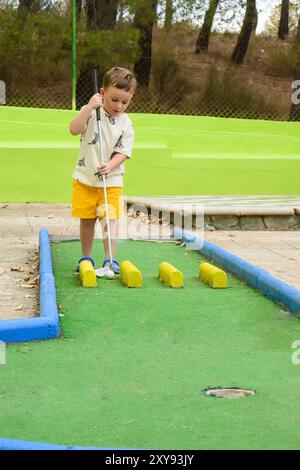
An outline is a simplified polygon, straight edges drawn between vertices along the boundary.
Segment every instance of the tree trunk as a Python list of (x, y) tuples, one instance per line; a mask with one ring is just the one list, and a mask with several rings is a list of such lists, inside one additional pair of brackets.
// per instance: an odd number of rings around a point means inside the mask
[(148, 86), (150, 77), (152, 48), (152, 35), (153, 25), (156, 19), (156, 13), (158, 0), (149, 0), (147, 4), (137, 6), (136, 9), (134, 21), (134, 27), (140, 31), (139, 45), (141, 53), (134, 66), (134, 70), (138, 83), (143, 86)]
[[(86, 0), (87, 26), (87, 30), (109, 30), (114, 29), (116, 23), (118, 0)], [(77, 79), (76, 90), (76, 103), (77, 109), (79, 109), (88, 102), (89, 98), (94, 94), (93, 79), (93, 69), (97, 67), (98, 73), (98, 81), (100, 86), (102, 83), (103, 73), (98, 64), (94, 63), (86, 64), (83, 70), (82, 68)]]
[(195, 54), (199, 54), (200, 52), (207, 53), (209, 44), (209, 40), (212, 26), (215, 13), (218, 6), (220, 0), (210, 0), (209, 8), (206, 12), (202, 28), (201, 29), (198, 37), (196, 43)]
[(119, 21), (118, 21), (120, 24), (124, 22), (124, 8), (125, 10), (124, 0), (119, 0)]
[(238, 40), (231, 57), (231, 61), (237, 64), (242, 63), (247, 52), (248, 47), (251, 36), (252, 31), (254, 27), (257, 12), (256, 7), (256, 0), (247, 0), (247, 4), (246, 11), (241, 31)]
[(171, 0), (166, 0), (165, 3), (165, 14), (164, 27), (166, 31), (168, 31), (170, 30), (172, 26), (173, 14), (173, 1)]
[(82, 0), (76, 0), (76, 20), (79, 21), (81, 15), (82, 9)]
[(255, 18), (253, 26), (253, 30), (252, 30), (255, 35), (256, 33), (258, 22), (258, 12), (256, 6), (255, 7)]
[(111, 30), (115, 28), (116, 22), (118, 4), (118, 0), (86, 0), (87, 25), (87, 29), (102, 30)]
[(38, 12), (40, 9), (41, 11), (42, 3), (40, 0), (20, 0), (19, 3), (18, 8), (18, 12), (23, 12), (25, 11), (30, 12)]
[(18, 10), (21, 10), (22, 8), (26, 8), (30, 10), (32, 6), (32, 5), (36, 3), (35, 0), (21, 0), (19, 1)]
[(281, 12), (279, 25), (278, 34), (278, 38), (282, 40), (284, 40), (289, 33), (289, 0), (282, 0), (281, 7)]

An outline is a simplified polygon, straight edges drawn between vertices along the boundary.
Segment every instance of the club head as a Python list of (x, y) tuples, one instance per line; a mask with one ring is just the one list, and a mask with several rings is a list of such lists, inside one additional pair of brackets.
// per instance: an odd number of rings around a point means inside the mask
[(108, 267), (99, 268), (95, 270), (96, 276), (101, 278), (105, 277), (103, 278), (109, 279), (113, 279), (115, 276), (114, 272), (107, 266)]

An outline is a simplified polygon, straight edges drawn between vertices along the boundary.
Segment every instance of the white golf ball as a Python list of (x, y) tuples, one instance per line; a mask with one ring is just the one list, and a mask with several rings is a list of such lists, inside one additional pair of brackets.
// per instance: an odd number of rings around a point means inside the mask
[(112, 270), (107, 270), (105, 274), (105, 278), (109, 279), (113, 279), (115, 274), (114, 273)]

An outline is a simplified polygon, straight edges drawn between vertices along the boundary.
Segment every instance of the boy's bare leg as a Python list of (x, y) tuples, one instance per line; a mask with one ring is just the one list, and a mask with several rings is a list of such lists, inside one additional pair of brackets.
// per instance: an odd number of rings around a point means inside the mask
[(80, 219), (80, 237), (82, 249), (82, 255), (91, 257), (94, 237), (94, 229), (95, 223), (97, 219), (93, 219)]
[[(115, 258), (117, 242), (116, 232), (116, 228), (117, 224), (115, 219), (111, 219), (109, 220), (110, 232), (111, 248), (112, 254), (112, 258)], [(109, 246), (108, 242), (107, 229), (106, 220), (102, 218), (101, 222), (102, 232), (103, 243), (105, 254), (105, 258), (109, 258)]]

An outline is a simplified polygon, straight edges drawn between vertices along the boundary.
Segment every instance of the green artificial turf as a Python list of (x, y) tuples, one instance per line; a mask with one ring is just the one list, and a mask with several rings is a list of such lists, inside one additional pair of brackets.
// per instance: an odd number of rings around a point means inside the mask
[[(300, 165), (300, 123), (234, 119), (192, 116), (137, 114), (130, 114), (135, 130), (135, 141), (132, 160), (126, 162), (125, 185), (125, 195), (130, 196), (201, 195), (285, 195), (299, 193)], [(0, 200), (4, 202), (70, 202), (72, 189), (71, 176), (78, 158), (79, 136), (74, 137), (69, 134), (69, 124), (75, 113), (71, 111), (47, 109), (13, 108), (1, 106), (0, 111), (0, 169), (1, 173)]]
[[(298, 425), (300, 417), (298, 402), (300, 377), (300, 367), (292, 364), (292, 343), (300, 337), (299, 320), (284, 312), (282, 308), (230, 275), (227, 289), (212, 289), (200, 282), (197, 277), (200, 254), (175, 245), (122, 240), (118, 249), (119, 260), (130, 259), (143, 273), (142, 289), (128, 289), (117, 279), (111, 281), (100, 279), (96, 289), (81, 288), (74, 268), (81, 254), (79, 242), (52, 243), (53, 261), (63, 335), (61, 339), (7, 346), (7, 365), (0, 365), (0, 436), (58, 444), (158, 449), (299, 449)], [(157, 280), (158, 268), (161, 261), (168, 261), (183, 271), (186, 283), (183, 289), (166, 288)], [(247, 387), (257, 391), (254, 397), (234, 400), (208, 397), (201, 391), (208, 386), (228, 386)], [(93, 255), (99, 267), (103, 257), (101, 242), (96, 241)]]

